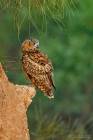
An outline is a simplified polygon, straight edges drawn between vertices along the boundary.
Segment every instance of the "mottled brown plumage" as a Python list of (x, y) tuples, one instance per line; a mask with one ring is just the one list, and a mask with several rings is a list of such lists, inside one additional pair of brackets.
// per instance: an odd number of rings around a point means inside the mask
[(53, 69), (52, 64), (48, 59), (48, 58), (45, 54), (41, 53), (38, 47), (39, 47), (39, 43), (38, 40), (34, 39), (30, 39), (32, 40), (25, 40), (22, 44), (22, 54), (23, 52), (22, 61), (23, 69), (26, 74), (29, 78), (34, 86), (41, 90), (47, 97), (48, 95), (48, 98), (54, 98), (53, 91), (53, 86), (55, 89), (54, 83), (53, 85), (52, 74)]

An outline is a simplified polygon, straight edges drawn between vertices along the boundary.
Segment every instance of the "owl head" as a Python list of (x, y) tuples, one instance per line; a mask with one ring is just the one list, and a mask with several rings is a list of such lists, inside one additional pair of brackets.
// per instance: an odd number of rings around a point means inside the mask
[(22, 51), (25, 52), (29, 52), (30, 50), (30, 52), (38, 48), (39, 46), (39, 40), (32, 38), (33, 39), (29, 40), (28, 39), (23, 42), (22, 45)]

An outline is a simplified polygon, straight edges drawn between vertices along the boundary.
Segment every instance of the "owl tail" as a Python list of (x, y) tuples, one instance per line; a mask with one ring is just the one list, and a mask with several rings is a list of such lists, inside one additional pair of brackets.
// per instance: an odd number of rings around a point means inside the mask
[(54, 97), (53, 92), (51, 92), (47, 94), (47, 96), (49, 99), (53, 99)]

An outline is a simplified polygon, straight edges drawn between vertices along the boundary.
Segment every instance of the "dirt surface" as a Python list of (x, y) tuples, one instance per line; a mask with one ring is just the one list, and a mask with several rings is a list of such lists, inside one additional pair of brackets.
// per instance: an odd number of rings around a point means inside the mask
[(29, 105), (32, 101), (32, 97), (36, 96), (35, 95), (35, 89), (32, 87), (21, 85), (14, 85), (13, 83), (9, 82), (7, 77), (0, 63), (0, 140), (30, 140), (28, 127), (27, 120), (26, 112)]

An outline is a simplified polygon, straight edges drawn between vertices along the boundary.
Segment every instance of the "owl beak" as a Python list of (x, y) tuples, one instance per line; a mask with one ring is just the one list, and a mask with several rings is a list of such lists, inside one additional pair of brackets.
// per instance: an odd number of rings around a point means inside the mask
[(39, 42), (37, 42), (34, 46), (37, 48), (39, 48)]

